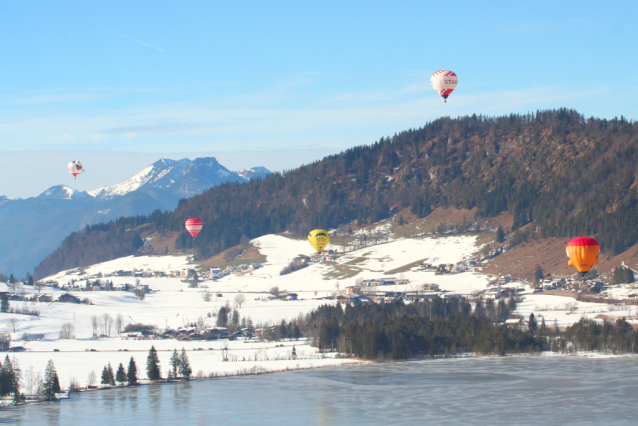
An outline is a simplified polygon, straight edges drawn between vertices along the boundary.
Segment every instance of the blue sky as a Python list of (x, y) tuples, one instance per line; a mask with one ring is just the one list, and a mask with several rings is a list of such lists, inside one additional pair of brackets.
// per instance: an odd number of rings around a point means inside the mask
[[(0, 1), (0, 194), (15, 197), (33, 196), (58, 183), (86, 190), (119, 182), (162, 156), (177, 159), (212, 154), (231, 169), (262, 165), (274, 170), (288, 169), (355, 145), (366, 144), (405, 129), (419, 127), (438, 117), (479, 113), (494, 115), (559, 107), (575, 108), (588, 116), (638, 118), (638, 29), (634, 22), (638, 12), (638, 2), (489, 2), (377, 2), (262, 2), (258, 1), (206, 2), (85, 2)], [(454, 70), (460, 83), (446, 105), (431, 88), (428, 77), (442, 67)], [(83, 159), (88, 172), (74, 182), (64, 168), (69, 159)], [(17, 177), (26, 172), (24, 158), (31, 158), (37, 169), (29, 176)]]

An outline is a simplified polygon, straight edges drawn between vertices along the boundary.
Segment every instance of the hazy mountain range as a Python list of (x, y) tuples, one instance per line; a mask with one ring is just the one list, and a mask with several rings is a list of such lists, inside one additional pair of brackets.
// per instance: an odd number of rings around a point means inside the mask
[(229, 182), (247, 182), (252, 179), (265, 177), (271, 172), (261, 166), (235, 172), (230, 171), (212, 157), (190, 160), (185, 158), (181, 160), (161, 159), (125, 181), (115, 185), (86, 192), (76, 190), (64, 185), (53, 186), (36, 197), (24, 199), (11, 199), (0, 195), (0, 244), (0, 271), (20, 276), (33, 269), (45, 256), (55, 250), (67, 235), (88, 225), (109, 221), (120, 217), (147, 214), (157, 209), (172, 210), (176, 208), (180, 199), (189, 198), (214, 186)]

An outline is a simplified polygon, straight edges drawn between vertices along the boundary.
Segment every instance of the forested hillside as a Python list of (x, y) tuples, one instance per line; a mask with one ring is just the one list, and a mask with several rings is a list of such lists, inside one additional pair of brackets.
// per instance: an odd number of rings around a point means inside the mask
[[(196, 249), (198, 257), (205, 258), (237, 244), (244, 235), (250, 238), (287, 230), (301, 235), (316, 227), (332, 228), (356, 220), (361, 224), (377, 221), (390, 215), (390, 206), (410, 207), (421, 218), (440, 205), (470, 209), (475, 207), (484, 218), (508, 211), (514, 218), (514, 230), (521, 229), (517, 239), (584, 234), (595, 235), (605, 251), (615, 255), (638, 242), (638, 195), (635, 188), (638, 164), (637, 124), (623, 119), (605, 120), (585, 117), (572, 110), (561, 109), (500, 117), (469, 116), (455, 119), (440, 118), (419, 129), (406, 131), (368, 146), (360, 146), (288, 172), (275, 174), (246, 184), (224, 184), (180, 203), (175, 212), (156, 212), (146, 217), (124, 218), (108, 224), (90, 227), (71, 235), (35, 269), (35, 276), (40, 277), (68, 268), (86, 265), (135, 252), (140, 246), (135, 227), (152, 221), (157, 231), (181, 231), (177, 247)], [(201, 218), (206, 225), (195, 241), (183, 230), (184, 220), (194, 216)]]

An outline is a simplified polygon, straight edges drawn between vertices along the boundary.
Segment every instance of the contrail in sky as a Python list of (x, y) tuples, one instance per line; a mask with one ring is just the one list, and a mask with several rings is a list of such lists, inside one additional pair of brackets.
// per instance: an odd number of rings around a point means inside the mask
[(141, 44), (154, 49), (164, 52), (164, 50), (146, 43), (131, 37), (114, 31), (114, 33), (118, 35), (134, 41)]

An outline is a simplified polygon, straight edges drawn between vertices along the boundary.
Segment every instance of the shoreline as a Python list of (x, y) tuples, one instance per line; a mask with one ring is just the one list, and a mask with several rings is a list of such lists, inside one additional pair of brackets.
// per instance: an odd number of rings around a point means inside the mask
[(430, 361), (474, 359), (526, 358), (561, 358), (565, 357), (606, 360), (604, 359), (638, 358), (638, 354), (627, 353), (623, 354), (609, 354), (598, 352), (555, 353), (550, 351), (545, 351), (538, 353), (515, 353), (503, 355), (482, 355), (474, 353), (459, 354), (452, 356), (439, 356), (419, 358), (413, 358), (402, 360), (367, 360), (357, 357), (348, 357), (340, 358), (351, 362), (333, 365), (322, 365), (299, 367), (287, 367), (283, 369), (269, 370), (257, 365), (250, 368), (241, 368), (232, 372), (211, 373), (207, 376), (197, 377), (192, 377), (188, 379), (180, 379), (153, 381), (143, 379), (135, 385), (109, 386), (90, 388), (83, 388), (75, 392), (66, 392), (67, 398), (59, 398), (54, 401), (27, 401), (16, 404), (0, 404), (0, 410), (27, 405), (31, 405), (46, 402), (55, 402), (70, 399), (73, 393), (79, 393), (110, 390), (139, 386), (166, 385), (181, 383), (187, 381), (208, 380), (288, 372), (326, 368), (357, 366), (369, 364), (400, 363)]

